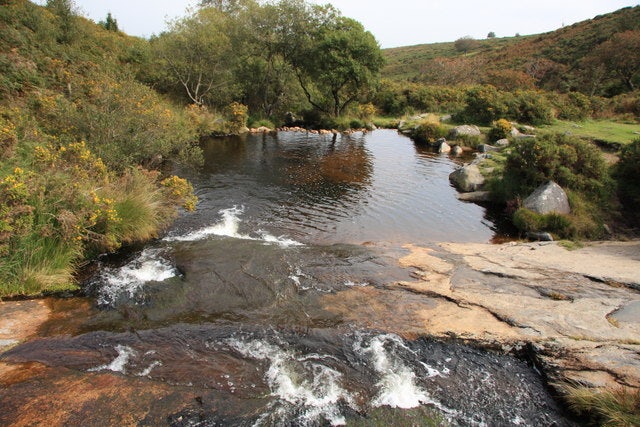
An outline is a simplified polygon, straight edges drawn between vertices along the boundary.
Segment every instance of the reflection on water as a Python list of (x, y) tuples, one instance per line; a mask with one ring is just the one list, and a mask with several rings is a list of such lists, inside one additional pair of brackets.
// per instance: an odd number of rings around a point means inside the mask
[(492, 221), (487, 219), (484, 208), (457, 200), (456, 191), (449, 183), (448, 176), (457, 165), (448, 157), (424, 150), (409, 139), (392, 131), (378, 131), (364, 135), (320, 136), (301, 133), (280, 133), (276, 136), (264, 135), (210, 140), (205, 146), (206, 166), (197, 173), (183, 171), (195, 184), (200, 201), (198, 212), (181, 220), (176, 226), (179, 231), (193, 229), (206, 222), (214, 222), (216, 213), (233, 205), (245, 206), (245, 223), (256, 229), (262, 228), (274, 235), (286, 234), (297, 241), (319, 243), (342, 243), (385, 242), (396, 244), (447, 241), (490, 241), (495, 233)]

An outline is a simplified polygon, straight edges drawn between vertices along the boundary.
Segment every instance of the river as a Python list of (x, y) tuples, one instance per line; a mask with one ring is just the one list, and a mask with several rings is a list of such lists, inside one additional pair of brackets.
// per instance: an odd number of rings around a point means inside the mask
[[(447, 178), (457, 163), (447, 156), (437, 154), (392, 131), (380, 131), (335, 136), (288, 133), (213, 139), (204, 144), (206, 164), (198, 170), (178, 171), (192, 181), (200, 201), (196, 213), (182, 215), (162, 238), (125, 254), (102, 258), (96, 272), (85, 284), (87, 297), (55, 300), (52, 304), (55, 316), (40, 329), (41, 338), (14, 348), (2, 356), (6, 362), (45, 365), (36, 381), (16, 381), (2, 397), (7, 408), (0, 420), (9, 423), (24, 406), (20, 401), (49, 393), (64, 395), (79, 389), (96, 397), (71, 397), (64, 425), (91, 415), (98, 425), (122, 424), (200, 426), (235, 425), (294, 426), (353, 425), (567, 425), (539, 375), (527, 361), (466, 346), (427, 338), (429, 332), (409, 334), (394, 329), (392, 320), (407, 317), (404, 307), (422, 304), (427, 309), (430, 303), (414, 293), (388, 289), (389, 283), (412, 280), (410, 270), (398, 266), (406, 244), (427, 245), (441, 241), (488, 242), (500, 235), (494, 215), (477, 205), (459, 202)], [(335, 306), (371, 314), (354, 321)], [(381, 309), (369, 295), (389, 303)]]

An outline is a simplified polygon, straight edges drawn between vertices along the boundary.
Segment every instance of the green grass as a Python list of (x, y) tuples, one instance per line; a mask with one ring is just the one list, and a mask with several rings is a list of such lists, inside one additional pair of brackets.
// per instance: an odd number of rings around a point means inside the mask
[(640, 137), (640, 124), (623, 123), (611, 121), (601, 121), (590, 120), (581, 122), (558, 121), (552, 125), (544, 126), (539, 127), (542, 130), (557, 133), (567, 133), (582, 138), (605, 141), (611, 143), (617, 143), (625, 145)]

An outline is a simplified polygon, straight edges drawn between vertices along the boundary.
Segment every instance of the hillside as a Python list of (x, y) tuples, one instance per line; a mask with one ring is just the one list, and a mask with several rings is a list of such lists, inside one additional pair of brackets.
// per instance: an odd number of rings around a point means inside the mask
[[(553, 90), (577, 89), (590, 94), (604, 93), (615, 94), (624, 90), (614, 83), (595, 89), (584, 81), (590, 79), (588, 73), (590, 55), (594, 56), (595, 48), (617, 34), (640, 30), (640, 6), (626, 8), (544, 34), (528, 36), (475, 40), (471, 48), (462, 51), (454, 42), (420, 45), (388, 49), (383, 51), (387, 63), (382, 73), (383, 77), (392, 80), (422, 82), (433, 84), (492, 83), (491, 72), (503, 73), (507, 70), (513, 73), (520, 73), (521, 83), (529, 81), (537, 87)], [(451, 81), (452, 74), (457, 76), (456, 81)], [(443, 79), (442, 74), (448, 74), (447, 79)]]
[(75, 14), (72, 3), (65, 0), (52, 1), (45, 8), (24, 0), (14, 0), (0, 4), (0, 296), (28, 295), (76, 288), (74, 275), (78, 267), (98, 254), (115, 250), (124, 245), (152, 238), (171, 221), (182, 201), (193, 203), (190, 184), (179, 177), (163, 177), (157, 169), (165, 161), (172, 159), (197, 161), (200, 155), (197, 132), (183, 108), (168, 101), (138, 80), (149, 57), (149, 42), (105, 28)]

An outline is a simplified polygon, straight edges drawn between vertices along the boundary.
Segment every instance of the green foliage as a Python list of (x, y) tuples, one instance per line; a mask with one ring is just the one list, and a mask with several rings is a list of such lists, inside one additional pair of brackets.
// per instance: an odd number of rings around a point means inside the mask
[(548, 224), (547, 215), (541, 215), (525, 208), (520, 208), (513, 214), (513, 223), (520, 231), (527, 232), (549, 231)]
[(107, 16), (105, 20), (106, 21), (100, 21), (98, 24), (102, 26), (108, 31), (118, 32), (119, 30), (118, 26), (117, 21), (114, 17), (113, 19), (111, 12), (108, 12)]
[(456, 40), (454, 43), (455, 49), (463, 53), (467, 53), (478, 48), (480, 44), (479, 42), (470, 36), (466, 36)]
[(506, 117), (509, 111), (509, 107), (506, 101), (500, 92), (494, 86), (480, 86), (469, 89), (466, 94), (466, 107), (458, 114), (458, 120), (463, 121), (468, 121), (487, 125), (500, 118)]
[(419, 142), (424, 142), (433, 143), (439, 139), (447, 136), (449, 129), (439, 123), (432, 121), (422, 121), (416, 128), (413, 134), (414, 139)]
[(552, 100), (553, 104), (557, 111), (557, 118), (564, 120), (577, 120), (579, 121), (584, 120), (591, 116), (592, 110), (592, 100), (587, 96), (578, 92), (571, 92), (565, 95), (558, 95), (553, 97)]
[(534, 91), (515, 91), (511, 98), (508, 94), (503, 94), (506, 99), (505, 101), (509, 106), (507, 116), (508, 117), (519, 122), (535, 125), (549, 124), (553, 121), (554, 117), (551, 103), (547, 99), (542, 93)]
[(313, 107), (325, 113), (338, 117), (353, 103), (361, 99), (375, 83), (383, 63), (383, 59), (378, 45), (372, 34), (364, 30), (363, 26), (353, 19), (338, 17), (322, 24), (312, 34), (312, 38), (306, 41), (306, 49), (298, 51), (294, 63), (300, 83), (309, 102)]
[(636, 139), (634, 142), (624, 148), (621, 153), (620, 160), (616, 166), (614, 173), (619, 185), (619, 194), (621, 201), (627, 210), (636, 221), (640, 223), (640, 139)]
[(221, 108), (231, 102), (235, 91), (232, 80), (232, 60), (237, 57), (232, 54), (231, 27), (232, 23), (223, 12), (215, 8), (204, 8), (183, 19), (174, 21), (169, 30), (151, 41), (159, 61), (159, 66), (167, 72), (161, 76), (160, 85), (176, 92), (180, 91), (189, 101), (198, 105), (216, 106)]
[(599, 150), (592, 144), (569, 136), (558, 134), (547, 134), (535, 138), (521, 139), (514, 144), (507, 158), (504, 173), (504, 182), (508, 185), (510, 198), (519, 197), (525, 197), (540, 185), (550, 180), (557, 182), (563, 188), (578, 191), (593, 200), (606, 201), (610, 194), (609, 190), (612, 184), (606, 164)]
[(76, 15), (72, 1), (50, 1), (45, 9), (27, 1), (17, 0), (0, 7), (0, 66), (3, 71), (0, 81), (0, 220), (0, 295), (30, 295), (76, 288), (74, 276), (76, 267), (95, 254), (116, 250), (121, 246), (153, 237), (171, 220), (181, 205), (192, 209), (195, 201), (188, 183), (177, 180), (171, 187), (161, 183), (160, 173), (140, 170), (140, 164), (152, 169), (169, 160), (199, 160), (200, 151), (196, 144), (200, 130), (182, 108), (172, 105), (148, 87), (134, 80), (145, 65), (148, 42), (104, 29)]
[(493, 123), (493, 125), (489, 132), (488, 137), (491, 142), (497, 141), (501, 139), (508, 138), (511, 134), (513, 126), (508, 120), (504, 119), (499, 119)]

